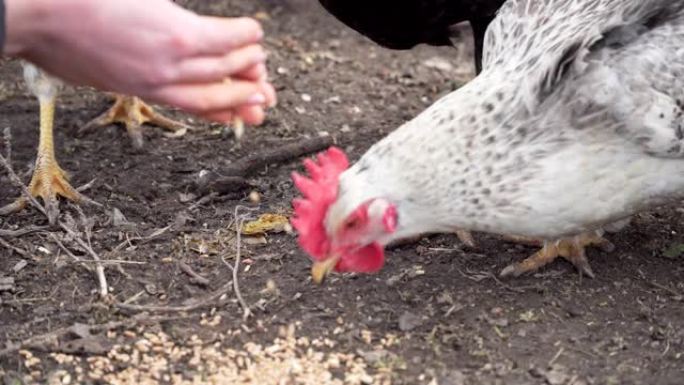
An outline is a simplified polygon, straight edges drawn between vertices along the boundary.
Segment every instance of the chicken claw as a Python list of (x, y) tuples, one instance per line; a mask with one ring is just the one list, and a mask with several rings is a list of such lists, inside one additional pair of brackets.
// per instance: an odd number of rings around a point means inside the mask
[[(39, 157), (30, 183), (28, 187), (30, 194), (34, 197), (39, 197), (43, 200), (48, 218), (50, 224), (55, 224), (59, 213), (58, 202), (58, 195), (76, 203), (90, 200), (86, 198), (69, 184), (67, 173), (60, 168), (52, 158), (52, 160)], [(0, 208), (0, 216), (7, 215), (17, 212), (25, 208), (28, 202), (27, 197), (20, 197), (12, 203)]]
[(124, 125), (132, 141), (134, 147), (139, 149), (143, 147), (143, 142), (142, 126), (147, 123), (164, 129), (170, 131), (176, 136), (181, 136), (187, 131), (189, 127), (183, 123), (168, 118), (158, 113), (150, 106), (137, 97), (127, 96), (116, 94), (114, 103), (111, 108), (85, 125), (80, 131), (83, 132), (98, 127), (106, 126), (111, 124), (120, 123)]
[(501, 271), (500, 276), (505, 277), (517, 277), (526, 273), (535, 271), (545, 265), (550, 263), (560, 256), (572, 263), (580, 273), (592, 278), (596, 277), (586, 257), (585, 248), (589, 246), (596, 246), (607, 252), (611, 251), (615, 248), (611, 242), (602, 237), (600, 232), (581, 234), (574, 237), (561, 239), (553, 242), (541, 241), (524, 237), (512, 236), (505, 236), (506, 239), (519, 243), (541, 246), (541, 250), (521, 262), (514, 263), (509, 265)]

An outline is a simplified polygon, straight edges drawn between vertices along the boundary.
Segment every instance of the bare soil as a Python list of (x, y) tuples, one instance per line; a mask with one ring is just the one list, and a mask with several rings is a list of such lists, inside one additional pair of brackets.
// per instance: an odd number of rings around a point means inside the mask
[[(684, 384), (684, 227), (681, 203), (636, 216), (628, 227), (607, 237), (617, 246), (613, 252), (588, 251), (597, 279), (581, 278), (568, 263), (558, 261), (533, 275), (505, 281), (496, 278), (503, 266), (532, 254), (533, 249), (477, 233), (478, 249), (468, 250), (452, 235), (433, 236), (389, 251), (387, 266), (376, 275), (335, 275), (321, 287), (310, 283), (308, 258), (298, 249), (293, 235), (284, 232), (243, 239), (238, 287), (254, 315), (246, 320), (231, 286), (204, 306), (194, 306), (231, 281), (236, 248), (233, 213), (236, 205), (255, 209), (250, 214), (272, 213), (289, 215), (294, 192), (289, 173), (301, 169), (301, 159), (270, 165), (247, 177), (251, 187), (202, 201), (194, 183), (201, 170), (220, 171), (246, 156), (328, 133), (355, 160), (375, 141), (472, 77), (471, 47), (441, 48), (421, 47), (405, 52), (385, 51), (328, 16), (313, 0), (236, 0), (212, 1), (187, 0), (182, 3), (200, 12), (221, 15), (251, 15), (261, 18), (267, 30), (271, 72), (281, 100), (263, 127), (250, 129), (240, 144), (218, 126), (196, 121), (177, 111), (166, 112), (198, 128), (181, 138), (167, 138), (156, 128), (146, 130), (146, 147), (136, 152), (123, 129), (114, 126), (80, 135), (78, 129), (108, 106), (107, 96), (85, 88), (66, 88), (60, 97), (56, 125), (57, 155), (76, 187), (96, 179), (86, 194), (104, 207), (84, 207), (92, 248), (104, 261), (112, 295), (102, 301), (91, 263), (76, 263), (64, 249), (87, 262), (91, 257), (60, 229), (2, 239), (18, 251), (0, 245), (0, 277), (15, 279), (11, 289), (0, 292), (0, 351), (25, 341), (21, 353), (15, 350), (0, 356), (0, 375), (6, 383), (243, 383), (533, 384)], [(37, 102), (23, 89), (18, 63), (6, 61), (0, 70), (0, 128), (11, 127), (13, 166), (27, 182), (38, 138)], [(35, 209), (0, 219), (0, 229), (17, 229), (46, 225), (46, 219)], [(1, 172), (0, 204), (8, 203), (20, 193)], [(74, 206), (62, 203), (62, 220), (82, 222)], [(181, 268), (183, 263), (207, 280), (203, 285)], [(67, 327), (72, 329), (44, 340), (29, 339)], [(158, 312), (148, 306), (193, 306)], [(121, 323), (91, 330), (78, 325)], [(261, 195), (259, 204), (249, 200), (251, 190)], [(158, 350), (144, 347), (160, 338)]]

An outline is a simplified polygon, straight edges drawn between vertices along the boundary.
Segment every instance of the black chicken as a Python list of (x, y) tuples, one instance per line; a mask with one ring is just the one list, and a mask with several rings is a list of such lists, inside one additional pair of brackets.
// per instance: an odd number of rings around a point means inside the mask
[(484, 36), (487, 27), (504, 0), (340, 0), (318, 0), (325, 8), (342, 22), (381, 45), (393, 49), (409, 49), (420, 43), (440, 46), (452, 44), (451, 39), (454, 35), (453, 25), (467, 20), (472, 26), (475, 43), (475, 58), (477, 72), (481, 70), (482, 48)]

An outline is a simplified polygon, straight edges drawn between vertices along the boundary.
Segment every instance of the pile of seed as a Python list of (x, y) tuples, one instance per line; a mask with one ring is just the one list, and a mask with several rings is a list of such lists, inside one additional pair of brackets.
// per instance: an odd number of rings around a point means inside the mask
[[(206, 384), (313, 385), (340, 384), (359, 385), (370, 384), (387, 385), (391, 384), (390, 371), (371, 367), (364, 358), (355, 353), (335, 352), (336, 343), (326, 338), (312, 339), (295, 336), (294, 327), (284, 328), (280, 336), (266, 347), (249, 341), (239, 349), (225, 348), (220, 342), (208, 344), (194, 336), (180, 346), (164, 333), (135, 332), (129, 331), (119, 334), (110, 332), (107, 337), (113, 340), (126, 342), (114, 345), (106, 355), (85, 357), (58, 353), (49, 354), (52, 365), (44, 365), (41, 360), (29, 351), (20, 351), (28, 373), (24, 379), (25, 383), (44, 382), (47, 377), (47, 384), (59, 384), (104, 383), (116, 385), (133, 384)], [(59, 367), (50, 373), (44, 373), (45, 367)]]

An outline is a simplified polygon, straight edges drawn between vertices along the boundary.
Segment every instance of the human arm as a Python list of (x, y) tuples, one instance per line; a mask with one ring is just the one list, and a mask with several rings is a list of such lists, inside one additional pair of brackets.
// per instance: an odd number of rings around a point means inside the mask
[(201, 16), (182, 8), (167, 0), (63, 0), (58, 2), (51, 0), (5, 0), (7, 16), (5, 53), (31, 61), (51, 73), (73, 84), (86, 85), (109, 91), (139, 96), (150, 101), (172, 105), (209, 119), (226, 121), (232, 119), (236, 113), (248, 123), (257, 124), (263, 120), (263, 107), (275, 103), (275, 91), (265, 78), (265, 52), (259, 43), (263, 35), (261, 27), (256, 21), (246, 18), (231, 19)]

